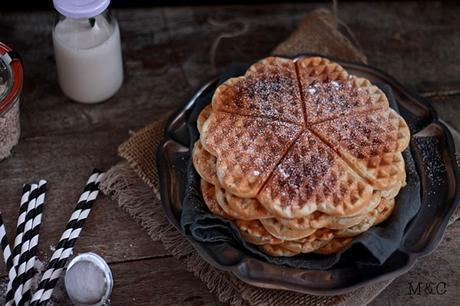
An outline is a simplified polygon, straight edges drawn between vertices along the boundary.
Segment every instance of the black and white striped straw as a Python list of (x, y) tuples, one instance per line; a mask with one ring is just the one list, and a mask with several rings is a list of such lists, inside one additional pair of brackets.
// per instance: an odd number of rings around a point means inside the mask
[(8, 275), (10, 279), (14, 279), (16, 276), (16, 272), (15, 268), (13, 264), (12, 252), (9, 244), (4, 223), (0, 213), (0, 243), (3, 253), (4, 261), (8, 270)]
[(24, 228), (28, 205), (30, 191), (31, 191), (31, 184), (25, 184), (23, 188), (22, 194), (19, 211), (19, 215), (17, 220), (16, 233), (13, 249), (13, 262), (16, 267), (19, 259), (21, 248), (22, 241), (22, 237), (24, 233)]
[(13, 280), (16, 278), (17, 272), (16, 266), (18, 261), (19, 261), (20, 249), (22, 241), (25, 219), (27, 212), (28, 203), (30, 190), (31, 190), (31, 185), (26, 183), (23, 187), (21, 199), (20, 204), (19, 213), (17, 221), (16, 232), (12, 255), (11, 254), (12, 260), (12, 266), (8, 267), (9, 271), (9, 281), (7, 286), (7, 290), (10, 294), (10, 298), (7, 298), (6, 305), (9, 305), (9, 300), (13, 297), (12, 286)]
[(16, 305), (19, 306), (22, 298), (23, 279), (25, 274), (27, 261), (28, 253), (32, 231), (33, 220), (35, 216), (35, 210), (38, 193), (39, 189), (37, 184), (32, 184), (32, 190), (29, 197), (29, 201), (27, 213), (25, 223), (24, 230), (24, 234), (22, 239), (21, 252), (17, 268), (17, 276), (13, 283), (12, 287), (14, 294), (14, 300)]
[(99, 190), (94, 190), (90, 195), (88, 199), (87, 205), (80, 215), (79, 220), (76, 224), (68, 240), (60, 257), (58, 262), (55, 264), (53, 272), (48, 282), (45, 287), (45, 290), (40, 300), (40, 305), (45, 305), (48, 300), (50, 299), (54, 289), (66, 265), (68, 258), (72, 255), (74, 246), (82, 230), (84, 224), (91, 210), (93, 204), (98, 194)]
[[(16, 276), (15, 278), (10, 278), (7, 286), (6, 303), (7, 306), (13, 305), (14, 301), (14, 295), (20, 280), (19, 281), (20, 272), (19, 268), (21, 261), (21, 257), (23, 250), (25, 253), (28, 249), (28, 245), (27, 248), (22, 245), (25, 240), (26, 226), (31, 227), (34, 214), (35, 203), (35, 199), (38, 187), (38, 184), (30, 184), (30, 189), (27, 193), (27, 186), (24, 186), (23, 191), (23, 195), (21, 198), (21, 203), (20, 210), (23, 210), (24, 205), (26, 207), (25, 214), (20, 213), (19, 217), (21, 220), (18, 219), (17, 234), (15, 240), (15, 244), (18, 243), (18, 246), (13, 249), (13, 253), (18, 252), (18, 255), (14, 254), (13, 263), (15, 268)], [(27, 194), (27, 201), (24, 199)], [(19, 241), (18, 236), (22, 239)]]
[[(86, 184), (85, 188), (78, 201), (55, 250), (50, 261), (47, 266), (47, 269), (43, 275), (36, 292), (33, 296), (31, 301), (31, 305), (44, 305), (51, 296), (55, 285), (55, 281), (59, 276), (70, 254), (83, 225), (99, 192), (99, 183), (103, 175), (103, 174), (100, 170), (94, 169)], [(55, 273), (55, 269), (60, 271)]]
[(26, 269), (23, 282), (21, 305), (27, 305), (31, 297), (30, 292), (37, 250), (38, 248), (39, 234), (42, 217), (43, 208), (45, 203), (45, 196), (47, 184), (46, 180), (40, 180), (38, 186), (38, 194), (35, 207), (35, 216), (33, 220), (31, 232), (31, 236), (27, 258)]

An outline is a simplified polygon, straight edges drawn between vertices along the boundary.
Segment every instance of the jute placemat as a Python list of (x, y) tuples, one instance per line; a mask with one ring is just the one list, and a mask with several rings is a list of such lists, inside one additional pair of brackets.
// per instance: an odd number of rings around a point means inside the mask
[[(125, 160), (116, 165), (109, 170), (101, 187), (104, 193), (110, 195), (119, 205), (123, 209), (145, 229), (152, 240), (162, 242), (166, 249), (183, 263), (187, 270), (193, 272), (195, 276), (205, 283), (208, 289), (218, 297), (220, 301), (234, 305), (281, 305), (285, 306), (300, 305), (364, 305), (368, 303), (384, 289), (392, 281), (386, 281), (367, 286), (348, 294), (336, 296), (316, 296), (278, 290), (256, 288), (241, 281), (231, 273), (220, 271), (210, 265), (200, 257), (191, 245), (168, 221), (164, 215), (160, 205), (159, 184), (156, 161), (153, 157), (163, 136), (163, 131), (167, 116), (163, 119), (155, 122), (140, 130), (119, 147), (118, 153)], [(344, 35), (337, 30), (337, 20), (331, 12), (324, 10), (317, 10), (306, 16), (299, 28), (290, 35), (288, 39), (274, 49), (273, 54), (290, 56), (302, 53), (317, 53), (341, 59), (365, 62), (365, 58)]]

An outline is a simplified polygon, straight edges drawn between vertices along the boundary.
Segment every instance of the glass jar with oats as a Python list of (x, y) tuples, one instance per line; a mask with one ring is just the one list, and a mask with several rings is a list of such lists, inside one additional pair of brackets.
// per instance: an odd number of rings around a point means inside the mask
[(23, 79), (23, 70), (21, 61), (17, 53), (6, 45), (0, 42), (0, 160), (1, 160), (9, 156), (14, 146), (18, 143), (20, 135), (20, 121), (19, 114), (20, 94), (22, 89)]

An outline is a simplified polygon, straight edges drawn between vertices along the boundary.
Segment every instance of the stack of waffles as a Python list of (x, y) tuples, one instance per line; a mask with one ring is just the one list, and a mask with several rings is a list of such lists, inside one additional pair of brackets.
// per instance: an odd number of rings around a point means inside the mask
[(201, 189), (204, 200), (212, 214), (234, 221), (246, 241), (257, 246), (271, 256), (292, 256), (302, 253), (332, 254), (338, 252), (348, 245), (355, 237), (387, 219), (394, 209), (396, 196), (405, 184), (406, 175), (404, 161), (401, 153), (409, 144), (410, 132), (403, 118), (390, 108), (386, 95), (366, 79), (350, 75), (341, 65), (319, 57), (307, 57), (295, 61), (277, 57), (268, 57), (251, 66), (243, 76), (229, 79), (217, 88), (210, 104), (202, 110), (196, 123), (201, 137), (193, 146), (193, 163), (201, 178)]

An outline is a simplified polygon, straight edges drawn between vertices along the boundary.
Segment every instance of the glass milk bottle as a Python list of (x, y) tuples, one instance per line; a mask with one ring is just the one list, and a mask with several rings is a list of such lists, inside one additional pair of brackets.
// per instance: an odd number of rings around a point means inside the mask
[(72, 100), (83, 103), (97, 103), (106, 100), (115, 94), (123, 83), (123, 70), (119, 27), (117, 22), (107, 9), (111, 0), (53, 0), (54, 6), (59, 13), (59, 17), (53, 29), (53, 42), (59, 83), (62, 90)]

